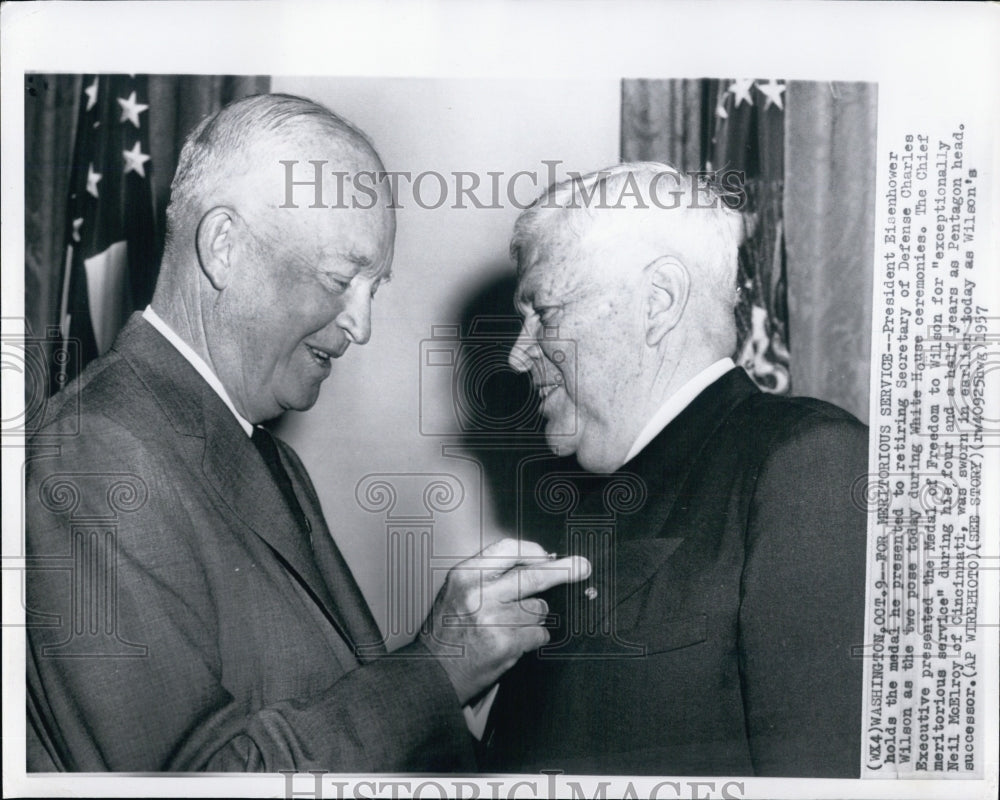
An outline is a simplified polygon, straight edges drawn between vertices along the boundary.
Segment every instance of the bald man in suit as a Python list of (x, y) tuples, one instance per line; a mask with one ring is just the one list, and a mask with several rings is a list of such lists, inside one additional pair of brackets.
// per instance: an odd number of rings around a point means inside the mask
[(281, 94), (239, 100), (203, 122), (187, 139), (172, 186), (165, 253), (151, 306), (131, 318), (111, 348), (47, 406), (45, 421), (30, 445), (26, 474), (28, 576), (27, 753), (29, 771), (436, 771), (469, 769), (474, 762), (462, 706), (483, 692), (525, 651), (547, 641), (544, 602), (532, 594), (588, 571), (581, 559), (552, 563), (539, 546), (502, 539), (450, 574), (418, 639), (391, 656), (328, 527), (311, 481), (295, 452), (260, 425), (288, 410), (311, 408), (336, 359), (369, 339), (371, 299), (390, 273), (396, 224), (385, 181), (347, 208), (289, 208), (281, 159), (324, 161), (329, 170), (379, 175), (383, 165), (364, 134), (317, 103)]

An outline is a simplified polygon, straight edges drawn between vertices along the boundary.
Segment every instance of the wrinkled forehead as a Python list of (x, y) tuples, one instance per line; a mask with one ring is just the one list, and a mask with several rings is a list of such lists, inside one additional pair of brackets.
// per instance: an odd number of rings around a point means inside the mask
[(385, 279), (389, 277), (393, 257), (395, 229), (394, 211), (380, 207), (364, 211), (359, 215), (348, 215), (334, 226), (328, 237), (322, 240), (320, 245), (322, 256), (342, 259), (355, 268), (357, 272), (371, 277)]
[(341, 257), (350, 261), (366, 272), (376, 273), (387, 269), (392, 256), (396, 225), (390, 188), (378, 156), (363, 142), (336, 142), (324, 149), (324, 140), (299, 145), (295, 177), (304, 181), (303, 185), (290, 185), (284, 180), (281, 189), (282, 202), (273, 208), (277, 221), (288, 233), (309, 242), (318, 257)]
[(515, 236), (517, 263), (518, 287), (515, 302), (531, 302), (542, 295), (548, 303), (574, 298), (601, 278), (600, 261), (594, 234), (597, 229), (594, 219), (581, 220), (566, 208), (558, 207), (541, 212), (529, 211), (519, 221)]
[(576, 248), (562, 249), (548, 247), (522, 252), (519, 262), (518, 278), (514, 301), (519, 308), (527, 308), (533, 305), (548, 304), (557, 304), (579, 294), (586, 281), (586, 274), (589, 270), (589, 266)]
[(328, 217), (320, 220), (312, 228), (308, 239), (314, 248), (317, 262), (324, 263), (336, 261), (345, 262), (356, 272), (370, 277), (386, 279), (390, 272), (394, 249), (395, 223), (393, 210), (380, 205), (369, 209), (332, 209), (327, 211)]
[(334, 270), (343, 275), (360, 274), (383, 281), (389, 279), (394, 251), (395, 222), (392, 209), (373, 207), (366, 209), (345, 208), (341, 209), (259, 209), (250, 218), (255, 237), (266, 242), (272, 252), (288, 255), (292, 262), (313, 268)]

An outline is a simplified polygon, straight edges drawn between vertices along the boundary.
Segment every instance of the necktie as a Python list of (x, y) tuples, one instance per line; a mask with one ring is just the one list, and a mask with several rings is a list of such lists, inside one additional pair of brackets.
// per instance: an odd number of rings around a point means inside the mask
[(271, 434), (265, 429), (259, 426), (255, 426), (252, 433), (251, 440), (259, 452), (278, 486), (290, 510), (295, 517), (301, 530), (311, 531), (311, 527), (296, 497), (290, 478), (281, 461), (277, 446)]
[(312, 528), (297, 499), (289, 476), (283, 465), (274, 439), (266, 429), (255, 426), (251, 439), (267, 466), (303, 532), (308, 532), (310, 548), (326, 581), (321, 589), (306, 582), (302, 583), (334, 624), (359, 661), (365, 663), (386, 653), (380, 632), (342, 556), (328, 535), (312, 537)]

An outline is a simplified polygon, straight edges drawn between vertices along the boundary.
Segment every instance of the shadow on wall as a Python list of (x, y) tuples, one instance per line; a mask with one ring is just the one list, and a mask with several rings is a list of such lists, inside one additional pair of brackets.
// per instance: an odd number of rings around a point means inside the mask
[(502, 530), (555, 548), (559, 531), (536, 530), (529, 521), (535, 515), (522, 513), (526, 503), (530, 504), (530, 497), (538, 475), (554, 470), (573, 471), (578, 469), (574, 458), (557, 458), (551, 455), (544, 438), (544, 421), (539, 411), (539, 399), (527, 374), (515, 372), (508, 364), (509, 354), (520, 329), (521, 321), (512, 303), (517, 281), (512, 274), (490, 279), (470, 295), (460, 314), (459, 340), (451, 390), (461, 434), (460, 449), (482, 466), (486, 497)]

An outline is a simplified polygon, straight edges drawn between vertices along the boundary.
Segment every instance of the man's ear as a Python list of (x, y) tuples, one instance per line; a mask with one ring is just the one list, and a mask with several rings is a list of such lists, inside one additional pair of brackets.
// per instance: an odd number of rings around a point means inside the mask
[(198, 258), (202, 270), (215, 289), (222, 290), (230, 282), (233, 266), (232, 260), (234, 247), (234, 224), (235, 214), (232, 209), (222, 206), (214, 207), (204, 214), (198, 225), (196, 241)]
[(647, 345), (654, 347), (658, 345), (665, 335), (677, 325), (682, 317), (689, 296), (690, 286), (690, 274), (682, 262), (674, 256), (662, 256), (649, 264), (644, 271), (647, 283), (646, 316), (645, 320)]

